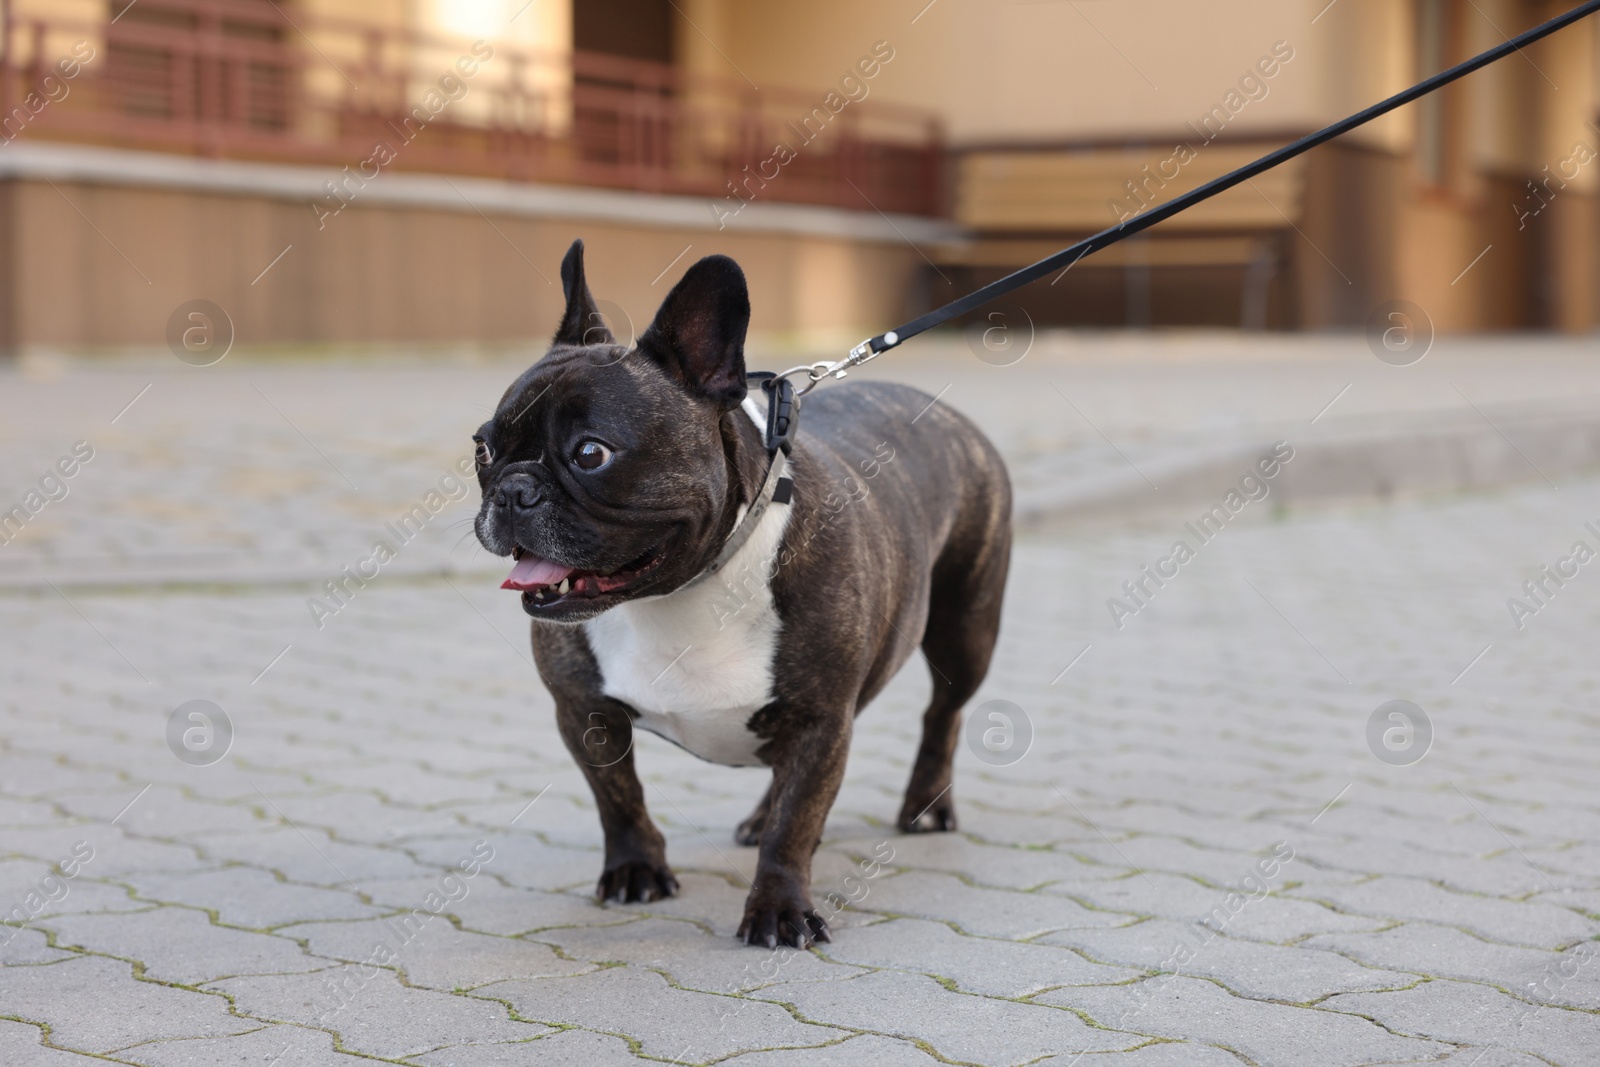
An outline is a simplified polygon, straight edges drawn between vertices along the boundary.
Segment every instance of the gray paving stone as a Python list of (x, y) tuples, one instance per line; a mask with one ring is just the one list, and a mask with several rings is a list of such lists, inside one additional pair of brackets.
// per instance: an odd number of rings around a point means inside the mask
[(145, 901), (183, 904), (216, 911), (223, 923), (254, 929), (265, 929), (290, 923), (324, 919), (359, 919), (381, 915), (381, 909), (362, 902), (348, 885), (341, 891), (288, 883), (261, 869), (237, 866), (179, 876), (131, 876), (128, 880)]
[(330, 888), (346, 887), (345, 877), (359, 885), (372, 880), (394, 880), (427, 876), (431, 871), (398, 850), (337, 840), (318, 828), (283, 828), (244, 835), (202, 835), (189, 838), (208, 860), (218, 864), (231, 861), (275, 871), (298, 882)]
[(888, 864), (894, 868), (943, 872), (962, 876), (976, 883), (1020, 890), (1031, 890), (1057, 881), (1108, 876), (1103, 869), (1088, 865), (1063, 852), (995, 846), (970, 840), (961, 835), (929, 834), (893, 840), (894, 857)]
[(1528, 899), (1572, 910), (1584, 915), (1600, 915), (1600, 890), (1587, 890), (1557, 889), (1533, 895)]
[[(780, 984), (757, 992), (755, 997), (792, 1004), (806, 1019), (928, 1043), (944, 1057), (961, 1062), (995, 1065), (1023, 1064), (1054, 1053), (1133, 1048), (1145, 1042), (1145, 1037), (1089, 1027), (1077, 1015), (1036, 1004), (960, 994), (952, 997), (935, 979), (913, 974), (878, 972), (845, 982)], [(882, 1006), (893, 1003), (893, 1013), (886, 1013)]]
[[(1257, 850), (1266, 842), (1282, 839), (1284, 835), (1278, 827), (1240, 818), (1235, 811), (1204, 813), (1167, 804), (1135, 803), (1112, 806), (1080, 803), (1080, 809), (1100, 829), (1117, 841), (1133, 834), (1180, 839), (1204, 848), (1240, 852)], [(1077, 841), (1099, 840), (1096, 831), (1080, 831)], [(1063, 805), (1066, 814), (1081, 826), (1071, 808)]]
[[(1504, 842), (1452, 789), (1410, 796), (1404, 810), (1396, 810), (1391, 802), (1358, 792), (1348, 796), (1317, 825), (1318, 834), (1304, 838), (1303, 851), (1312, 856), (1322, 849), (1333, 849), (1351, 860), (1350, 869), (1365, 872), (1372, 864), (1363, 862), (1349, 848), (1363, 841), (1407, 846), (1403, 849), (1385, 849), (1381, 858), (1385, 863), (1406, 861), (1411, 852), (1416, 851), (1424, 861), (1445, 856), (1481, 860), (1486, 854), (1503, 850)], [(1468, 782), (1468, 793), (1479, 793), (1475, 802), (1490, 812), (1497, 826), (1511, 832), (1533, 813), (1520, 806), (1512, 808), (1494, 805)], [(1512, 837), (1522, 849), (1538, 847), (1565, 840), (1548, 834), (1519, 832)]]
[(668, 974), (676, 985), (699, 991), (717, 993), (740, 993), (779, 981), (839, 980), (861, 974), (861, 968), (832, 963), (814, 954), (784, 946), (775, 950), (753, 949), (732, 936), (709, 934), (692, 922), (643, 917), (635, 921), (609, 925), (545, 930), (531, 937), (560, 947), (565, 954), (593, 964), (623, 963)]
[[(6, 837), (7, 850), (30, 856), (46, 864), (54, 863), (71, 853), (72, 847), (83, 841), (93, 849), (93, 858), (83, 865), (81, 878), (120, 879), (132, 874), (196, 870), (206, 866), (193, 849), (172, 843), (130, 836), (119, 827), (80, 822), (68, 826), (8, 831)], [(138, 794), (136, 788), (120, 791), (109, 799), (106, 809), (108, 819)]]
[(633, 1055), (623, 1038), (570, 1028), (528, 1041), (448, 1047), (412, 1058), (414, 1062), (431, 1067), (636, 1067), (645, 1061)]
[[(293, 768), (280, 772), (253, 765), (243, 766), (230, 758), (202, 769), (204, 773), (180, 764), (168, 773), (154, 776), (157, 780), (180, 786), (186, 795), (200, 801), (227, 805), (255, 812), (265, 821), (264, 826), (269, 827), (280, 816), (263, 798), (263, 794), (279, 805), (284, 799), (319, 793), (324, 788), (307, 781), (302, 768)], [(239, 741), (241, 754), (253, 754), (265, 741), (253, 730), (246, 741)], [(162, 762), (143, 767), (152, 770), (166, 766), (159, 750), (152, 745), (151, 758)]]
[(1577, 842), (1560, 848), (1544, 849), (1533, 848), (1526, 851), (1527, 860), (1540, 868), (1537, 874), (1525, 863), (1522, 869), (1538, 880), (1529, 884), (1529, 891), (1544, 891), (1552, 881), (1559, 885), (1566, 884), (1581, 888), (1593, 887), (1593, 871), (1600, 869), (1600, 850), (1591, 842)]
[(504, 1004), (489, 1000), (404, 987), (392, 971), (351, 965), (304, 978), (290, 975), (232, 978), (207, 985), (232, 996), (240, 1013), (265, 1020), (285, 1021), (338, 1033), (341, 1047), (351, 1051), (394, 1058), (416, 1055), (444, 1045), (527, 1039), (548, 1031), (536, 1023), (514, 1021)]
[(191, 985), (234, 975), (271, 973), (284, 974), (323, 970), (332, 966), (329, 960), (309, 957), (290, 938), (214, 926), (204, 912), (184, 907), (160, 907), (145, 911), (63, 916), (41, 921), (39, 925), (52, 931), (60, 945), (141, 962), (148, 976), (160, 981)]
[(303, 828), (314, 827), (336, 833), (343, 839), (374, 844), (385, 844), (408, 836), (438, 833), (456, 842), (468, 836), (457, 813), (449, 811), (424, 811), (383, 801), (372, 793), (330, 788), (325, 792), (304, 796), (274, 796), (274, 802), (285, 815)]
[[(1112, 843), (1104, 840), (1090, 841), (1072, 846), (1074, 852), (1119, 871), (1127, 870), (1130, 864), (1143, 871), (1166, 871), (1198, 876), (1217, 886), (1234, 884), (1251, 871), (1258, 858), (1257, 851), (1203, 848), (1179, 838), (1151, 835), (1140, 835)], [(1260, 856), (1269, 852), (1272, 840), (1257, 840)], [(1286, 871), (1293, 872), (1292, 864)]]
[(1073, 1063), (1074, 1057), (1063, 1055), (1038, 1061), (1037, 1067), (1191, 1067), (1238, 1067), (1241, 1061), (1233, 1054), (1220, 1048), (1189, 1042), (1156, 1041), (1131, 1051), (1087, 1054)]
[[(1192, 879), (1163, 872), (1149, 872), (1100, 881), (1055, 883), (1042, 889), (1040, 893), (1064, 895), (1104, 911), (1183, 921), (1201, 919), (1226, 898), (1226, 892)], [(1385, 920), (1346, 915), (1316, 902), (1287, 897), (1276, 892), (1239, 911), (1228, 924), (1230, 934), (1247, 939), (1288, 943), (1312, 934), (1344, 930), (1373, 930), (1385, 926)]]
[(911, 919), (899, 919), (851, 930), (850, 935), (820, 949), (825, 956), (841, 962), (914, 971), (954, 981), (961, 991), (1015, 999), (1058, 985), (1107, 984), (1129, 980), (1144, 974), (1144, 970), (1091, 962), (1074, 951), (1038, 944), (979, 938), (957, 933), (944, 924)]
[[(489, 867), (497, 877), (510, 885), (529, 889), (552, 890), (575, 887), (592, 888), (598, 877), (603, 861), (603, 852), (600, 848), (578, 849), (554, 846), (529, 835), (504, 833), (504, 820), (496, 828), (503, 832), (486, 834), (497, 853)], [(454, 839), (406, 840), (398, 843), (421, 861), (452, 868), (462, 855), (463, 839), (458, 836)], [(506, 816), (507, 821), (518, 813), (514, 807)], [(526, 806), (526, 799), (516, 806)]]
[(92, 790), (126, 787), (126, 780), (120, 775), (111, 771), (66, 766), (56, 762), (26, 756), (17, 751), (0, 756), (0, 780), (4, 780), (6, 793), (13, 798), (22, 797), (49, 798), (58, 794), (64, 798)]
[(520, 1016), (553, 1024), (565, 1024), (627, 1035), (640, 1041), (644, 1055), (696, 1063), (723, 1058), (737, 1052), (780, 1047), (810, 1047), (830, 1043), (845, 1036), (844, 1032), (828, 1026), (796, 1022), (782, 1007), (760, 1001), (675, 989), (659, 974), (631, 967), (614, 967), (571, 978), (503, 982), (478, 989), (477, 995), (502, 998), (513, 1004)]
[(493, 780), (485, 779), (479, 780), (425, 771), (413, 764), (403, 764), (397, 761), (375, 761), (368, 764), (341, 767), (339, 778), (341, 784), (356, 788), (369, 788), (385, 800), (417, 807), (426, 807), (465, 802), (479, 804), (503, 798), (502, 790)]
[(1226, 932), (1199, 929), (1198, 924), (1154, 920), (1111, 930), (1082, 930), (1058, 932), (1043, 938), (1044, 942), (1077, 948), (1096, 960), (1157, 971), (1212, 978), (1241, 996), (1301, 1003), (1313, 1001), (1336, 992), (1393, 988), (1414, 983), (1417, 975), (1367, 967), (1334, 953), (1235, 939)]
[(1600, 812), (1569, 804), (1557, 804), (1553, 806), (1502, 812), (1496, 817), (1496, 823), (1507, 832), (1530, 837), (1551, 839), (1567, 842), (1591, 841), (1600, 836)]
[[(635, 917), (631, 910), (601, 907), (589, 894), (557, 893), (508, 887), (485, 871), (470, 883), (470, 892), (462, 900), (446, 904), (444, 914), (455, 918), (464, 928), (488, 934), (512, 936), (553, 926), (586, 925), (626, 920)], [(375, 901), (386, 909), (408, 912), (425, 904), (428, 894), (438, 890), (438, 878), (388, 882), (371, 882), (361, 887)]]
[(69, 957), (74, 954), (49, 946), (47, 937), (43, 930), (9, 926), (0, 927), (0, 961), (0, 966), (55, 962)]
[(72, 1052), (46, 1047), (41, 1044), (43, 1031), (40, 1027), (18, 1022), (0, 1020), (0, 1062), (38, 1067), (93, 1067), (106, 1061)]
[(1537, 903), (1525, 903), (1453, 892), (1415, 879), (1384, 876), (1353, 886), (1327, 886), (1287, 890), (1291, 894), (1313, 897), (1343, 910), (1371, 916), (1414, 919), (1456, 926), (1490, 940), (1546, 948), (1558, 948), (1594, 936), (1600, 926), (1563, 908)]
[(1600, 942), (1584, 942), (1561, 953), (1487, 942), (1455, 928), (1411, 922), (1378, 933), (1330, 935), (1310, 938), (1304, 944), (1338, 951), (1373, 967), (1426, 963), (1429, 975), (1498, 985), (1515, 994), (1539, 1001), (1592, 1010), (1600, 1010)]
[(54, 1045), (76, 1051), (105, 1053), (149, 1040), (240, 1034), (260, 1027), (258, 1022), (231, 1016), (225, 998), (134, 979), (131, 964), (106, 958), (78, 957), (54, 964), (0, 968), (0, 1011), (27, 1021), (50, 1026)]
[[(185, 795), (175, 787), (158, 783), (153, 785), (118, 819), (118, 826), (127, 834), (138, 839), (185, 838), (211, 833), (216, 834), (250, 835), (270, 828), (271, 823), (245, 807), (203, 800)], [(137, 794), (137, 790), (127, 796), (98, 794), (72, 798), (64, 797), (58, 802), (80, 815), (92, 817), (106, 813), (108, 802), (112, 805), (106, 817), (116, 814), (121, 803), (125, 804)]]
[[(1369, 839), (1335, 844), (1318, 843), (1305, 846), (1302, 855), (1309, 862), (1350, 871), (1402, 876), (1435, 881), (1459, 892), (1500, 896), (1520, 896), (1544, 890), (1549, 886), (1549, 876), (1534, 869), (1514, 852), (1492, 857), (1446, 855), (1409, 844), (1404, 847), (1374, 847), (1374, 842)], [(1529, 857), (1554, 860), (1560, 853), (1532, 852)], [(1497, 836), (1495, 842), (1504, 846)]]
[(70, 818), (49, 802), (17, 799), (0, 795), (0, 826), (11, 828), (22, 827), (48, 827), (68, 821)]
[(285, 1024), (265, 1025), (258, 1024), (259, 1028), (238, 1036), (226, 1038), (178, 1039), (152, 1042), (121, 1051), (118, 1057), (146, 1067), (292, 1067), (299, 1064), (349, 1063), (371, 1063), (363, 1057), (341, 1053), (334, 1048), (334, 1035), (323, 1031)]
[(1314, 901), (1304, 901), (1275, 892), (1266, 898), (1244, 909), (1229, 922), (1227, 928), (1230, 935), (1241, 939), (1292, 945), (1309, 936), (1333, 930), (1361, 931), (1380, 929), (1391, 920), (1343, 914)]
[(970, 886), (952, 876), (913, 871), (873, 881), (869, 893), (856, 904), (860, 910), (890, 915), (902, 915), (954, 922), (967, 932), (982, 936), (1019, 940), (1066, 928), (1104, 928), (1134, 921), (1134, 916), (1092, 911), (1062, 897), (1036, 893), (1022, 893)]
[(592, 969), (590, 965), (560, 958), (550, 947), (530, 941), (458, 930), (443, 916), (420, 917), (414, 915), (359, 922), (312, 923), (279, 928), (281, 936), (307, 940), (312, 952), (320, 956), (355, 963), (371, 960), (379, 946), (386, 950), (378, 954), (389, 967), (403, 972), (409, 984), (448, 992), (512, 978), (550, 977), (577, 974)]
[(1425, 1034), (1438, 1040), (1531, 1054), (1555, 1063), (1580, 1065), (1595, 1062), (1595, 1052), (1600, 1046), (1600, 1016), (1585, 1012), (1527, 1003), (1485, 986), (1440, 979), (1404, 991), (1344, 995), (1328, 999), (1326, 1008), (1363, 1015), (1399, 1033)]
[(1039, 1001), (1081, 1009), (1102, 1025), (1151, 1035), (1203, 1042), (1236, 1051), (1262, 1067), (1326, 1062), (1329, 1067), (1374, 1063), (1437, 1059), (1451, 1049), (1438, 1042), (1398, 1036), (1362, 1018), (1337, 1012), (1281, 1005), (1234, 997), (1207, 980), (1170, 976), (1117, 987), (1074, 987), (1041, 994)]
[[(1036, 812), (995, 805), (988, 802), (988, 790), (981, 790), (972, 799), (959, 790), (957, 797), (961, 833), (976, 843), (1009, 847), (1041, 848), (1087, 840), (1094, 833), (1077, 822), (1064, 818), (1059, 811)], [(915, 738), (907, 737), (905, 743), (915, 743)]]
[(1464, 1048), (1441, 1061), (1451, 1067), (1548, 1067), (1549, 1061), (1527, 1054), (1480, 1046), (1472, 1046)]
[(744, 1054), (726, 1062), (732, 1067), (828, 1067), (854, 1067), (861, 1064), (870, 1064), (874, 1067), (932, 1067), (937, 1061), (910, 1042), (871, 1035), (853, 1037), (836, 1044), (817, 1049), (757, 1052)]

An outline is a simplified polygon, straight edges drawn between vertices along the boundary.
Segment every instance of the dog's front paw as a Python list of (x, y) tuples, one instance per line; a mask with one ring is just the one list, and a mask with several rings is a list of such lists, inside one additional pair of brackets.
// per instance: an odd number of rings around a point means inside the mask
[(905, 833), (951, 832), (957, 830), (958, 824), (952, 791), (948, 787), (930, 800), (908, 793), (897, 821), (898, 828)]
[(672, 871), (664, 864), (657, 864), (641, 861), (625, 861), (606, 868), (599, 879), (596, 892), (598, 899), (604, 902), (613, 901), (625, 903), (654, 901), (678, 895), (679, 885)]
[(805, 895), (757, 887), (748, 895), (743, 918), (736, 935), (744, 944), (774, 949), (780, 944), (804, 949), (808, 944), (831, 941), (826, 921), (817, 913)]

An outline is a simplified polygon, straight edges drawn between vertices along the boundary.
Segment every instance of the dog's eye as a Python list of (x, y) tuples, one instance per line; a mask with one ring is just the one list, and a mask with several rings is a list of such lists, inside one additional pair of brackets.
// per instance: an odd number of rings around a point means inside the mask
[(486, 468), (493, 463), (493, 455), (486, 441), (475, 436), (474, 440), (476, 445), (475, 456), (477, 465), (481, 468)]
[(572, 455), (572, 461), (580, 470), (595, 471), (609, 463), (613, 455), (609, 448), (597, 441), (585, 440), (578, 445)]

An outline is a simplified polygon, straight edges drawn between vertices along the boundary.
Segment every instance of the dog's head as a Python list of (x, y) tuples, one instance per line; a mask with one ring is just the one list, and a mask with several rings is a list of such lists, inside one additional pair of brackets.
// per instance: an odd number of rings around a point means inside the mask
[(746, 281), (738, 265), (723, 255), (701, 259), (674, 288), (632, 350), (619, 345), (605, 325), (585, 281), (582, 241), (573, 243), (560, 268), (567, 305), (550, 351), (507, 389), (492, 418), (474, 434), (483, 499), (474, 529), (486, 550), (516, 560), (503, 587), (521, 590), (524, 609), (536, 619), (574, 623), (593, 617), (627, 599), (669, 592), (695, 576), (719, 549), (719, 525), (727, 512), (732, 478), (724, 419), (747, 395), (743, 347), (750, 312)]

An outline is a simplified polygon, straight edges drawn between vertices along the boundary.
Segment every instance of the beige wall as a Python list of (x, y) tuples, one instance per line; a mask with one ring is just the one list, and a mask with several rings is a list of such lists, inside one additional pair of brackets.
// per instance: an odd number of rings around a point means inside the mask
[[(1302, 34), (1307, 43), (1304, 49), (1313, 72), (1302, 125), (1308, 129), (1323, 126), (1407, 87), (1416, 80), (1410, 0), (1342, 0), (1324, 11), (1314, 26), (1308, 21), (1322, 11), (1327, 0), (1316, 0), (1306, 15)], [(1414, 135), (1414, 109), (1403, 109), (1346, 136), (1347, 143), (1397, 152), (1409, 151)]]
[[(1289, 43), (1296, 56), (1268, 86), (1270, 93), (1241, 112), (1230, 132), (1255, 134), (1321, 126), (1404, 88), (1416, 79), (1411, 2), (1403, 0), (1236, 0), (1207, 4), (1154, 0), (1120, 0), (1114, 3), (1018, 3), (977, 0), (897, 0), (868, 7), (852, 0), (751, 4), (728, 0), (685, 0), (679, 41), (686, 66), (703, 73), (826, 91), (878, 40), (889, 40), (897, 54), (871, 87), (877, 99), (931, 108), (944, 116), (955, 143), (1127, 140), (1178, 132), (1222, 98), (1278, 40)], [(1539, 76), (1524, 60), (1513, 58), (1463, 83), (1468, 110), (1475, 115), (1471, 146), (1477, 160), (1506, 162), (1525, 147), (1526, 112), (1518, 107), (1526, 75)], [(1592, 67), (1600, 20), (1592, 19), (1537, 47), (1574, 75), (1562, 83), (1562, 129), (1593, 116), (1599, 73)], [(1570, 6), (1565, 0), (1473, 0), (1463, 6), (1463, 51), (1478, 52)], [(1349, 136), (1350, 142), (1408, 152), (1414, 133), (1414, 109), (1404, 109)]]
[(900, 0), (868, 6), (849, 0), (815, 0), (802, 4), (744, 4), (731, 0), (697, 0), (683, 10), (727, 54), (724, 59), (691, 28), (684, 32), (689, 62), (700, 71), (734, 76), (733, 64), (757, 81), (827, 90), (878, 40), (890, 41), (896, 56), (871, 87), (877, 99), (931, 108), (943, 114), (956, 143), (1124, 138), (1136, 133), (1172, 134), (1220, 100), (1276, 41), (1289, 41), (1297, 57), (1270, 85), (1270, 94), (1240, 115), (1238, 129), (1247, 132), (1306, 125), (1331, 109), (1318, 95), (1324, 84), (1324, 49), (1307, 24), (1316, 7), (1310, 0), (1240, 0), (1224, 5), (1148, 0), (1120, 0), (1116, 3), (1007, 3), (994, 0), (939, 0), (911, 24), (926, 0)]
[[(761, 345), (845, 345), (902, 320), (918, 257), (907, 245), (778, 234), (739, 234), (635, 225), (444, 211), (412, 206), (352, 205), (319, 232), (305, 225), (305, 204), (259, 197), (58, 182), (0, 182), (0, 285), (4, 348), (162, 345), (167, 317), (181, 302), (209, 298), (230, 312), (240, 345), (298, 341), (508, 341), (548, 337), (562, 308), (558, 264), (572, 238), (585, 238), (591, 283), (598, 297), (620, 305), (641, 331), (671, 286), (694, 259), (720, 251), (742, 264), (751, 284), (753, 331)], [(291, 241), (296, 246), (257, 282), (251, 281)]]

